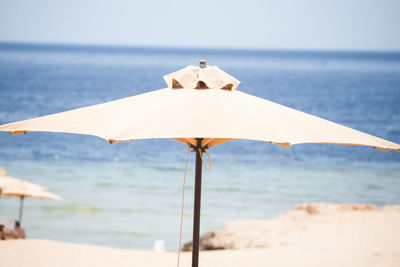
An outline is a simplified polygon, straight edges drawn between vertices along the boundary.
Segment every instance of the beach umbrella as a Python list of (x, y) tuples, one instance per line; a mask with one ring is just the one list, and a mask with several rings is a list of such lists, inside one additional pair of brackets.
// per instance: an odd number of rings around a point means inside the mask
[(9, 175), (4, 169), (0, 167), (0, 190), (4, 190), (8, 188), (22, 188), (39, 189), (45, 189), (45, 187), (26, 181), (21, 179), (15, 178)]
[(192, 266), (197, 267), (198, 263), (202, 167), (202, 155), (206, 149), (231, 140), (247, 140), (262, 141), (286, 147), (302, 143), (312, 143), (368, 146), (378, 149), (400, 151), (400, 145), (294, 109), (236, 90), (240, 82), (216, 66), (206, 66), (205, 61), (201, 61), (199, 66), (190, 66), (165, 76), (166, 88), (109, 102), (37, 118), (1, 125), (0, 132), (9, 132), (13, 134), (24, 134), (28, 132), (61, 132), (94, 135), (105, 139), (112, 143), (142, 139), (159, 138), (172, 138), (193, 148), (196, 154), (193, 236)]
[(62, 200), (62, 198), (50, 192), (44, 187), (27, 181), (9, 176), (4, 170), (4, 169), (0, 168), (0, 194), (5, 196), (12, 197), (20, 197), (19, 220), (20, 224), (22, 220), (23, 205), (24, 199), (27, 197), (43, 199), (49, 199)]

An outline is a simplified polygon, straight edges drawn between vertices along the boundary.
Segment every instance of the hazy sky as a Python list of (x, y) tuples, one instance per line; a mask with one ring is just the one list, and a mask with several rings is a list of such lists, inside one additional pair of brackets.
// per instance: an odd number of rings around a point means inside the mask
[(125, 0), (0, 0), (0, 41), (94, 44), (167, 46), (292, 49), (367, 50), (400, 50), (400, 0), (279, 0), (275, 1), (249, 0), (236, 1), (200, 0), (196, 1), (172, 0), (147, 0), (143, 1)]

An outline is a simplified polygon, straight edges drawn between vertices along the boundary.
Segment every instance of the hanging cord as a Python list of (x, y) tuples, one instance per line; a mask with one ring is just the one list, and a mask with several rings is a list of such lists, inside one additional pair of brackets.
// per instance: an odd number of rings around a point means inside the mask
[(204, 167), (205, 167), (206, 170), (210, 171), (211, 169), (211, 159), (209, 153), (206, 151), (203, 152), (207, 155), (210, 165), (209, 166), (209, 167), (206, 166), (203, 160), (202, 152), (200, 148), (198, 148), (199, 152), (200, 152), (200, 156)]
[[(182, 191), (182, 199), (180, 225), (179, 245), (178, 256), (177, 263), (177, 267), (179, 267), (180, 261), (181, 244), (182, 236), (183, 215), (184, 209), (184, 194), (185, 190), (186, 176), (188, 163), (190, 148), (189, 144), (188, 147), (187, 156), (184, 174), (183, 188)], [(207, 171), (211, 170), (211, 159), (209, 153), (205, 151), (204, 152), (207, 156), (210, 163), (209, 167), (206, 166), (203, 160), (201, 148), (198, 148), (203, 165)]]
[(190, 148), (190, 147), (188, 144), (187, 156), (185, 168), (184, 175), (183, 187), (182, 192), (182, 199), (180, 224), (180, 228), (179, 245), (178, 256), (177, 263), (177, 267), (179, 267), (180, 259), (181, 246), (182, 234), (183, 217), (184, 207), (184, 194), (185, 190), (186, 176), (188, 163)]

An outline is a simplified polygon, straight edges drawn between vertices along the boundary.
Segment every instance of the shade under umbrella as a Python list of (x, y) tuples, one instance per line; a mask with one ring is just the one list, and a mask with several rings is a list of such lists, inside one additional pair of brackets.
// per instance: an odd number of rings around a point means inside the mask
[(24, 134), (28, 132), (61, 132), (93, 135), (106, 139), (111, 143), (153, 138), (171, 138), (193, 147), (196, 155), (195, 202), (192, 265), (198, 266), (198, 253), (201, 187), (201, 155), (207, 148), (232, 140), (252, 140), (263, 141), (287, 147), (295, 144), (308, 143), (334, 144), (368, 146), (379, 149), (400, 151), (400, 145), (300, 111), (257, 97), (235, 90), (240, 82), (215, 66), (206, 67), (204, 61), (200, 66), (189, 66), (164, 77), (168, 87), (164, 89), (105, 103), (28, 120), (7, 124), (0, 126), (0, 132), (9, 132), (13, 134)]

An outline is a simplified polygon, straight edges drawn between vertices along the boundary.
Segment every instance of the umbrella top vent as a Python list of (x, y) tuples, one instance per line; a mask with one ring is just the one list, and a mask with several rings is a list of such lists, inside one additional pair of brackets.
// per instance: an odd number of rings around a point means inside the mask
[(185, 68), (164, 76), (164, 79), (168, 87), (174, 89), (212, 89), (233, 90), (237, 88), (240, 82), (232, 76), (223, 71), (216, 66), (206, 66), (206, 60), (200, 60), (200, 65), (198, 66), (190, 65)]

